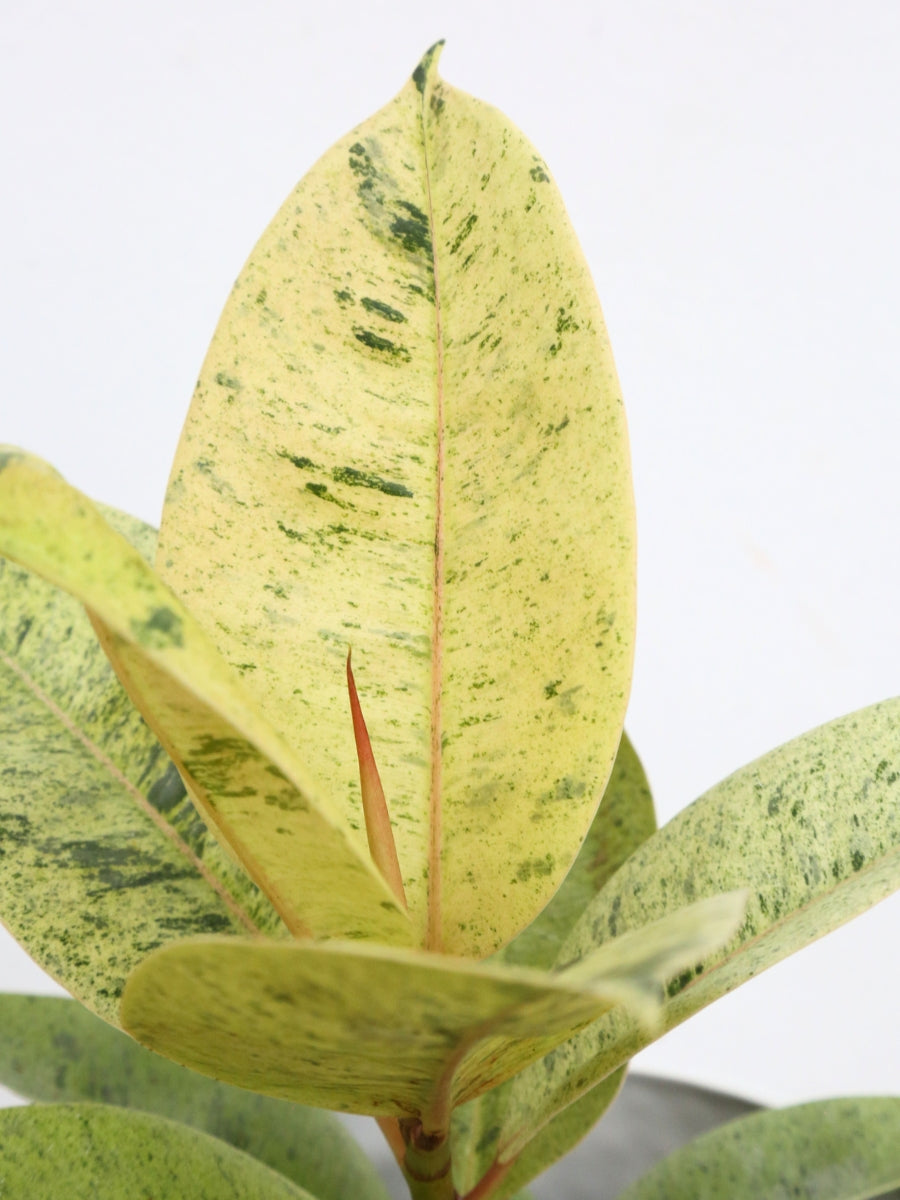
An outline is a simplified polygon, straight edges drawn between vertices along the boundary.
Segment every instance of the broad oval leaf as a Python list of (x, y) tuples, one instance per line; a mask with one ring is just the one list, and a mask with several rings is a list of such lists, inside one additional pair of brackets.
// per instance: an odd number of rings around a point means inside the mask
[(743, 910), (744, 896), (721, 896), (671, 915), (665, 921), (613, 942), (571, 969), (553, 974), (438, 956), (422, 951), (360, 944), (244, 941), (236, 939), (191, 939), (154, 952), (130, 975), (122, 1000), (122, 1026), (146, 1046), (199, 1071), (265, 1093), (334, 1109), (388, 1116), (419, 1116), (427, 1128), (446, 1129), (451, 1108), (497, 1085), (595, 1017), (621, 1003), (650, 1021), (658, 1008), (662, 982), (731, 935)]
[(207, 822), (240, 859), (292, 932), (311, 932), (317, 936), (376, 937), (402, 942), (412, 940), (410, 923), (372, 862), (364, 845), (354, 841), (342, 817), (326, 799), (317, 799), (295, 754), (259, 714), (237, 677), (184, 607), (131, 545), (107, 523), (95, 505), (40, 460), (13, 449), (0, 453), (0, 552), (76, 597), (86, 607), (123, 684), (187, 780)]
[[(682, 906), (687, 900), (742, 885), (749, 889), (748, 912), (737, 943), (701, 962), (670, 985), (660, 1032), (672, 1028), (715, 999), (878, 902), (900, 886), (900, 700), (894, 699), (862, 710), (818, 728), (773, 751), (719, 783), (645, 842), (602, 890), (562, 950), (563, 959), (583, 953)], [(654, 1039), (619, 1010), (552, 1051), (538, 1073), (531, 1067), (512, 1083), (506, 1126), (500, 1137), (500, 1158), (513, 1159), (547, 1122)]]
[(0, 1111), (0, 1182), (4, 1198), (23, 1200), (65, 1195), (66, 1200), (121, 1200), (126, 1197), (157, 1197), (168, 1200), (317, 1200), (314, 1196), (256, 1160), (217, 1139), (156, 1116), (99, 1105), (78, 1104), (19, 1107)]
[(629, 691), (634, 621), (633, 508), (623, 408), (601, 313), (581, 251), (544, 161), (503, 115), (438, 79), (435, 46), (394, 101), (337, 143), (303, 179), (259, 241), (230, 296), (205, 362), (175, 461), (161, 528), (158, 567), (231, 661), (242, 665), (245, 685), (274, 725), (300, 750), (312, 776), (358, 822), (357, 768), (343, 679), (348, 644), (388, 802), (417, 941), (449, 953), (485, 957), (527, 924), (557, 889), (586, 833), (613, 763)]
[(377, 1173), (343, 1124), (331, 1114), (235, 1088), (185, 1069), (139, 1046), (135, 1041), (96, 1018), (76, 1002), (58, 997), (0, 995), (0, 1083), (22, 1096), (45, 1103), (95, 1101), (154, 1113), (206, 1132), (253, 1156), (322, 1200), (389, 1200)]
[[(9, 561), (0, 559), (0, 740), (3, 768), (0, 772), (0, 918), (40, 965), (107, 1021), (117, 1022), (119, 999), (127, 972), (150, 951), (176, 938), (204, 933), (286, 933), (267, 900), (208, 834), (187, 795), (177, 771), (130, 702), (102, 651), (81, 605), (69, 595)], [(107, 515), (133, 541), (152, 554), (153, 530), (111, 509)]]
[(900, 1098), (879, 1097), (826, 1100), (786, 1109), (756, 1113), (711, 1131), (673, 1153), (620, 1194), (619, 1200), (759, 1200), (868, 1200), (900, 1186)]

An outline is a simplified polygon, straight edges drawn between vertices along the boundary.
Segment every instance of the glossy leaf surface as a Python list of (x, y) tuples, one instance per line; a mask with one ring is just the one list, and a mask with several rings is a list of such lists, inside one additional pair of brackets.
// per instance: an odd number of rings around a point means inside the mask
[(261, 1092), (335, 1109), (393, 1116), (421, 1116), (427, 1128), (446, 1128), (450, 1105), (469, 1100), (543, 1055), (562, 1038), (617, 1003), (626, 1003), (645, 1020), (652, 1020), (660, 1001), (660, 984), (708, 948), (726, 941), (740, 919), (744, 897), (731, 895), (691, 908), (605, 947), (568, 970), (553, 975), (432, 955), (426, 952), (365, 945), (245, 942), (235, 939), (190, 939), (149, 956), (130, 976), (123, 998), (122, 1025), (146, 1046), (195, 1069)]
[[(206, 933), (284, 932), (281, 921), (263, 896), (208, 835), (171, 761), (132, 705), (102, 651), (82, 606), (72, 597), (11, 562), (0, 559), (0, 740), (3, 768), (0, 772), (0, 918), (43, 968), (108, 1021), (118, 1020), (118, 1002), (126, 975), (148, 952), (175, 938)], [(152, 553), (154, 532), (139, 522), (110, 510), (108, 517), (145, 553)]]
[(338, 142), (304, 178), (261, 238), (230, 296), (203, 369), (174, 465), (160, 534), (159, 569), (243, 675), (248, 692), (301, 755), (312, 776), (358, 825), (359, 785), (343, 675), (348, 644), (388, 802), (417, 941), (451, 953), (483, 958), (525, 926), (554, 894), (586, 833), (612, 766), (629, 690), (634, 620), (633, 514), (626, 434), (619, 390), (596, 293), (556, 188), (540, 156), (503, 115), (440, 81), (433, 50), (394, 101)]
[(866, 1200), (900, 1186), (900, 1097), (825, 1100), (792, 1108), (758, 1113), (722, 1126), (675, 1152), (620, 1194), (620, 1200), (758, 1200)]
[[(767, 754), (721, 782), (646, 841), (606, 885), (562, 949), (564, 961), (684, 904), (687, 899), (743, 885), (749, 889), (750, 900), (738, 943), (710, 957), (672, 984), (662, 1016), (663, 1028), (670, 1029), (712, 1001), (866, 909), (900, 886), (900, 700), (890, 700), (824, 725)], [(501, 1157), (513, 1157), (550, 1118), (629, 1059), (652, 1039), (622, 1013), (612, 1013), (554, 1051), (538, 1071), (532, 1067), (515, 1080), (501, 1145)]]
[(350, 840), (350, 831), (324, 800), (317, 800), (294, 753), (257, 712), (235, 672), (225, 663), (196, 622), (133, 547), (112, 528), (94, 505), (44, 463), (19, 451), (0, 454), (0, 552), (76, 597), (87, 608), (123, 683), (187, 779), (207, 821), (239, 858), (292, 931), (410, 940), (409, 924), (365, 850)]
[(261, 1163), (221, 1141), (159, 1117), (100, 1105), (47, 1105), (0, 1110), (0, 1184), (4, 1198), (20, 1200), (65, 1196), (66, 1200), (120, 1200), (124, 1197), (158, 1200), (317, 1200), (311, 1195)]
[(93, 1101), (151, 1112), (202, 1130), (253, 1156), (323, 1200), (388, 1200), (384, 1186), (354, 1139), (337, 1119), (326, 1112), (255, 1094), (196, 1074), (150, 1052), (95, 1017), (74, 1001), (53, 997), (0, 995), (0, 1083), (23, 1096), (43, 1103)]

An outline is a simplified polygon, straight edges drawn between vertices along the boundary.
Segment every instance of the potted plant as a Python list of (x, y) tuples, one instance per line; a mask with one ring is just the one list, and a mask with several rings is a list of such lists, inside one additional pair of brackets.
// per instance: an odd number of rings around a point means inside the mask
[[(0, 912), (9, 929), (86, 1008), (157, 1054), (152, 1056), (69, 1001), (3, 996), (3, 1081), (46, 1104), (0, 1113), (4, 1195), (123, 1196), (383, 1197), (382, 1185), (323, 1108), (375, 1116), (416, 1200), (511, 1197), (580, 1140), (615, 1100), (631, 1056), (667, 1029), (900, 886), (900, 702), (885, 702), (820, 727), (733, 774), (658, 831), (643, 768), (623, 731), (634, 639), (634, 516), (622, 402), (592, 281), (544, 161), (503, 115), (443, 83), (434, 46), (394, 101), (337, 143), (299, 184), (258, 243), (230, 296), (202, 371), (173, 468), (160, 531), (89, 500), (38, 459), (10, 447), (0, 457), (0, 578), (4, 761), (0, 777)], [(828, 1102), (749, 1117), (686, 1148), (630, 1188), (626, 1196), (873, 1196), (900, 1182), (900, 1098)]]

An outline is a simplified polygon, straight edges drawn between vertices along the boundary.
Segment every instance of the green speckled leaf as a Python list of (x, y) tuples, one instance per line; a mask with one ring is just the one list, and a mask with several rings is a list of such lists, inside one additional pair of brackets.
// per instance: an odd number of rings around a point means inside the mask
[[(724, 948), (672, 984), (663, 1015), (663, 1029), (670, 1029), (715, 999), (878, 902), (900, 886), (900, 700), (894, 699), (859, 711), (809, 732), (736, 772), (701, 797), (645, 842), (604, 887), (563, 948), (562, 959), (572, 958), (701, 896), (744, 885), (750, 891), (747, 915), (736, 944)], [(513, 1157), (552, 1116), (592, 1087), (653, 1039), (619, 1009), (556, 1049), (538, 1071), (530, 1067), (515, 1082), (501, 1142), (501, 1157)]]
[(218, 1137), (273, 1168), (322, 1200), (388, 1200), (384, 1186), (354, 1139), (336, 1118), (324, 1112), (256, 1094), (203, 1077), (149, 1052), (72, 1001), (55, 997), (0, 995), (0, 1083), (22, 1096), (45, 1103), (96, 1101), (158, 1114)]
[(619, 1200), (769, 1200), (867, 1200), (900, 1186), (900, 1098), (879, 1097), (826, 1100), (787, 1109), (760, 1112), (722, 1126), (673, 1153), (620, 1195)]
[(558, 192), (537, 152), (502, 114), (439, 81), (434, 48), (395, 100), (336, 144), (299, 184), (255, 248), (228, 301), (201, 375), (170, 480), (156, 565), (243, 675), (248, 690), (353, 823), (359, 816), (357, 766), (343, 677), (348, 644), (391, 814), (416, 938), (431, 948), (482, 958), (531, 921), (563, 880), (592, 819), (614, 760), (629, 690), (634, 622), (633, 510), (623, 409), (599, 303)]
[(4, 1200), (44, 1200), (53, 1196), (70, 1200), (232, 1200), (313, 1200), (317, 1199), (257, 1160), (210, 1136), (155, 1116), (99, 1105), (82, 1104), (21, 1107), (0, 1111), (0, 1193)]
[(199, 1071), (260, 1092), (335, 1109), (389, 1116), (420, 1116), (427, 1128), (445, 1128), (451, 1105), (469, 1100), (548, 1052), (559, 1040), (615, 1005), (626, 1004), (645, 1021), (652, 1020), (662, 999), (662, 982), (734, 933), (745, 899), (731, 894), (692, 906), (632, 935), (618, 939), (569, 969), (553, 974), (438, 956), (420, 950), (347, 944), (194, 939), (161, 949), (143, 961), (128, 979), (122, 1001), (122, 1026), (146, 1046)]
[[(638, 846), (657, 829), (651, 794), (641, 763), (627, 737), (623, 734), (613, 771), (591, 829), (564, 883), (543, 912), (492, 960), (545, 969), (552, 968), (564, 940), (599, 890)], [(555, 1117), (528, 1146), (492, 1196), (503, 1200), (570, 1150), (590, 1130), (615, 1097), (624, 1079), (624, 1068)], [(514, 1080), (510, 1080), (464, 1106), (454, 1114), (454, 1176), (460, 1193), (472, 1188), (492, 1164)]]
[[(192, 794), (221, 840), (231, 848), (292, 931), (311, 931), (318, 935), (366, 936), (410, 941), (410, 925), (365, 850), (350, 840), (341, 815), (315, 796), (294, 753), (259, 714), (237, 678), (190, 615), (139, 554), (104, 518), (93, 504), (41, 461), (16, 450), (0, 454), (0, 552), (83, 602), (124, 685), (191, 786)], [(96, 724), (105, 728), (106, 718), (102, 713)]]
[[(0, 561), (0, 918), (45, 969), (106, 1020), (117, 1021), (119, 996), (127, 973), (146, 953), (175, 938), (205, 933), (283, 932), (281, 921), (271, 906), (207, 833), (172, 764), (127, 697), (103, 653), (81, 605), (70, 596), (7, 560)], [(130, 538), (152, 553), (153, 530), (110, 509), (107, 516)]]
[[(492, 1200), (503, 1200), (518, 1195), (520, 1189), (569, 1152), (596, 1124), (616, 1098), (625, 1080), (626, 1067), (622, 1067), (553, 1118), (525, 1147), (512, 1163), (505, 1164), (500, 1180), (490, 1194)], [(502, 1132), (512, 1079), (455, 1110), (453, 1116), (453, 1177), (458, 1191), (464, 1195), (492, 1168), (496, 1170), (498, 1140)], [(541, 1064), (534, 1064), (535, 1074)]]
[(577, 857), (559, 890), (547, 906), (527, 928), (497, 954), (497, 960), (510, 964), (549, 969), (555, 964), (563, 942), (601, 888), (623, 863), (657, 828), (651, 793), (642, 765), (627, 736), (623, 733), (612, 772), (599, 809)]

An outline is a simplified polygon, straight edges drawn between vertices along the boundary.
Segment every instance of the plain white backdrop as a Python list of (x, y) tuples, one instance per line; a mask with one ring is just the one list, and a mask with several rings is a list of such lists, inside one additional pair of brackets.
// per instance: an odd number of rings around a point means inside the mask
[[(156, 523), (171, 459), (201, 359), (227, 293), (253, 243), (295, 181), (334, 140), (391, 98), (433, 40), (446, 36), (442, 75), (507, 112), (544, 154), (568, 204), (603, 302), (629, 410), (639, 524), (639, 638), (629, 731), (646, 764), (663, 822), (729, 771), (812, 726), (900, 691), (900, 474), (900, 236), (900, 71), (900, 6), (893, 0), (692, 0), (382, 2), (355, 0), (157, 0), (152, 4), (33, 2), (4, 12), (0, 35), (0, 439), (40, 453), (87, 493)], [(639, 1057), (640, 1068), (733, 1090), (773, 1104), (862, 1092), (900, 1093), (900, 896), (894, 898), (696, 1017)], [(0, 990), (54, 991), (55, 986), (5, 937), (0, 943)]]

